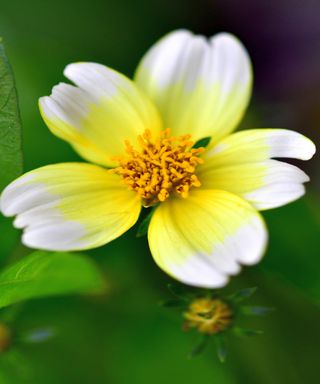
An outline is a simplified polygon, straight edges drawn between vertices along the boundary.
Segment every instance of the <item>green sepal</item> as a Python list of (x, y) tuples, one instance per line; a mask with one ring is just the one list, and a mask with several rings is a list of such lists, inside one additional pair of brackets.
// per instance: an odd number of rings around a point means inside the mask
[(188, 356), (190, 358), (196, 357), (197, 356), (203, 353), (206, 348), (207, 348), (210, 336), (211, 335), (204, 334), (206, 335), (202, 335), (201, 339), (197, 345), (195, 345)]
[(238, 336), (245, 336), (249, 337), (261, 335), (264, 333), (262, 330), (252, 329), (248, 329), (239, 327), (235, 327), (232, 329), (234, 334)]
[(208, 146), (211, 140), (211, 137), (205, 137), (201, 139), (200, 139), (194, 144), (192, 148), (197, 148), (204, 147), (204, 148)]
[(146, 235), (147, 234), (149, 225), (152, 217), (157, 206), (157, 205), (153, 207), (152, 207), (150, 211), (142, 221), (139, 226), (136, 235), (136, 237), (142, 237)]
[(173, 307), (184, 308), (188, 305), (187, 304), (186, 300), (180, 299), (169, 299), (160, 302), (160, 305), (164, 307)]
[(194, 292), (190, 291), (190, 287), (182, 285), (183, 284), (173, 283), (169, 283), (167, 286), (169, 291), (176, 297), (183, 300), (189, 299), (189, 300), (194, 297)]
[(254, 316), (263, 316), (275, 310), (271, 307), (253, 306), (242, 306), (240, 307), (240, 311), (243, 315)]
[(217, 334), (214, 338), (216, 346), (216, 350), (218, 358), (221, 363), (223, 363), (226, 361), (227, 355), (227, 346), (225, 336), (221, 334)]
[(246, 288), (239, 291), (229, 296), (229, 300), (234, 303), (238, 303), (245, 300), (249, 298), (256, 292), (257, 288), (258, 287), (253, 287), (249, 288)]

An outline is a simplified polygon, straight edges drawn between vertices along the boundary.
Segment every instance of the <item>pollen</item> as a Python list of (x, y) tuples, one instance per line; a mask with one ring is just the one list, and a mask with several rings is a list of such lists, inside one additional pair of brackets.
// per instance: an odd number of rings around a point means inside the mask
[(199, 156), (204, 150), (204, 148), (193, 148), (194, 142), (190, 140), (191, 135), (186, 135), (175, 137), (171, 136), (169, 128), (160, 133), (159, 139), (152, 140), (151, 130), (146, 130), (143, 134), (138, 136), (138, 148), (134, 148), (129, 141), (125, 141), (126, 156), (118, 157), (114, 159), (119, 162), (119, 166), (111, 171), (121, 176), (124, 182), (130, 189), (135, 191), (141, 196), (144, 206), (148, 207), (167, 200), (172, 193), (183, 198), (187, 198), (191, 187), (199, 187), (201, 184), (195, 173), (197, 166), (204, 162)]
[(209, 334), (216, 334), (221, 332), (227, 329), (230, 325), (232, 320), (233, 312), (229, 305), (223, 301), (219, 299), (205, 298), (196, 298), (190, 305), (188, 309), (184, 314), (185, 321), (184, 328), (187, 329), (192, 328), (196, 328), (200, 333)]

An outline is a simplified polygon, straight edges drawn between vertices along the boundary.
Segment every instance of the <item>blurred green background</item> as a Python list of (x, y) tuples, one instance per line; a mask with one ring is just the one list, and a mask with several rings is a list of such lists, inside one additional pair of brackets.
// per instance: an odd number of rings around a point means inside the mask
[[(17, 341), (7, 352), (0, 355), (0, 383), (67, 384), (114, 384), (181, 383), (258, 384), (311, 383), (318, 381), (319, 339), (320, 259), (319, 156), (307, 164), (297, 163), (312, 176), (306, 197), (285, 207), (264, 213), (270, 232), (270, 242), (267, 254), (260, 265), (247, 269), (238, 277), (234, 278), (227, 290), (231, 291), (239, 287), (258, 286), (258, 293), (251, 299), (252, 303), (274, 307), (276, 311), (263, 318), (251, 320), (246, 324), (264, 330), (264, 335), (246, 339), (230, 339), (228, 361), (223, 365), (218, 362), (214, 350), (210, 348), (201, 356), (189, 361), (186, 356), (197, 341), (197, 335), (181, 331), (181, 313), (159, 307), (158, 302), (170, 295), (165, 288), (170, 279), (160, 271), (153, 262), (145, 239), (136, 239), (134, 230), (105, 247), (89, 252), (105, 275), (110, 287), (106, 296), (99, 297), (70, 297), (33, 300), (26, 303), (17, 311), (12, 326), (17, 335), (34, 328), (53, 327), (57, 335), (43, 344), (22, 344)], [(24, 139), (25, 170), (52, 163), (78, 160), (77, 156), (68, 145), (51, 135), (40, 117), (37, 105), (38, 97), (49, 94), (53, 85), (64, 80), (62, 73), (64, 66), (73, 61), (98, 61), (131, 76), (138, 61), (151, 44), (168, 31), (184, 27), (209, 36), (222, 30), (235, 33), (244, 41), (254, 61), (255, 81), (253, 100), (242, 127), (280, 127), (294, 129), (305, 134), (319, 144), (320, 36), (320, 3), (312, 0), (301, 1), (209, 0), (188, 1), (174, 0), (149, 1), (145, 0), (58, 0), (0, 1), (0, 30), (16, 79), (20, 101)], [(19, 232), (11, 228), (11, 221), (1, 218), (1, 264), (20, 258), (29, 251), (19, 245)]]

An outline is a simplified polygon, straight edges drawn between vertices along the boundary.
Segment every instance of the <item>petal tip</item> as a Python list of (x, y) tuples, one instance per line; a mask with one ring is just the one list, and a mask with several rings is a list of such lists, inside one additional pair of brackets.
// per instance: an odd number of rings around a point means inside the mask
[(304, 158), (303, 156), (302, 160), (309, 160), (313, 157), (316, 152), (316, 146), (312, 140), (306, 137), (305, 136), (306, 141), (305, 143), (305, 147)]

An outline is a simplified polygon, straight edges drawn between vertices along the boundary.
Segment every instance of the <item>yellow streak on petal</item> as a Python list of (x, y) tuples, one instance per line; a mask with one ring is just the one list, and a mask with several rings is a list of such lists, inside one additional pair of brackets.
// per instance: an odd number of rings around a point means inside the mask
[(219, 190), (211, 190), (195, 189), (190, 191), (188, 199), (171, 199), (158, 206), (151, 220), (148, 235), (151, 252), (158, 265), (169, 274), (179, 280), (188, 284), (199, 286), (212, 287), (223, 286), (226, 282), (226, 276), (239, 272), (239, 263), (252, 264), (257, 262), (262, 257), (266, 241), (266, 231), (262, 218), (254, 208), (244, 200), (233, 194)]

